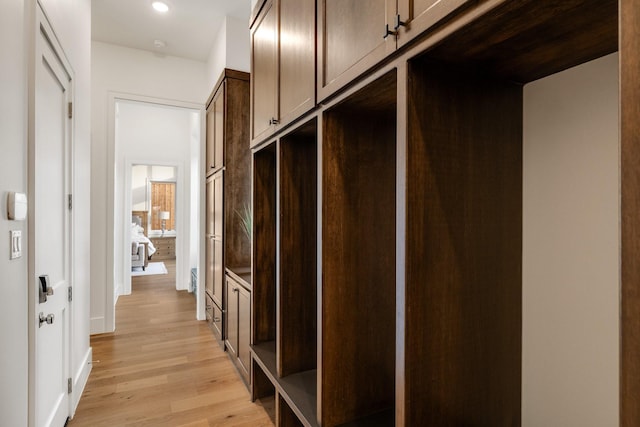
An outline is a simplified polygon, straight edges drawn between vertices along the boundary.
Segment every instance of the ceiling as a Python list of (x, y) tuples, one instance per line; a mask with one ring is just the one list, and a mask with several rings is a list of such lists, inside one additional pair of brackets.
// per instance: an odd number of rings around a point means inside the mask
[[(251, 0), (164, 0), (170, 7), (169, 13), (161, 14), (153, 10), (151, 6), (152, 0), (92, 0), (92, 40), (128, 47), (146, 50), (166, 55), (177, 56), (202, 61), (207, 61), (213, 45), (215, 37), (226, 16), (231, 16), (249, 23)], [(160, 49), (154, 47), (154, 40), (163, 40), (167, 46)]]

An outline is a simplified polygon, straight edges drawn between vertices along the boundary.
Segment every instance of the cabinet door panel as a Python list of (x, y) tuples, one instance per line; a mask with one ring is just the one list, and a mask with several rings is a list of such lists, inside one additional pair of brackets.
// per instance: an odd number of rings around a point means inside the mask
[(398, 3), (398, 12), (402, 21), (407, 24), (399, 30), (398, 46), (402, 46), (465, 4), (470, 2), (470, 0), (400, 0)]
[(374, 65), (390, 53), (394, 51), (396, 46), (395, 37), (391, 36), (384, 39), (386, 23), (393, 29), (396, 6), (395, 0), (322, 0), (321, 24), (319, 28), (322, 46), (319, 58), (321, 69), (319, 95), (321, 99), (328, 95)]
[(206, 180), (206, 186), (205, 190), (206, 196), (206, 223), (205, 232), (206, 236), (210, 236), (214, 234), (214, 213), (215, 207), (214, 202), (215, 198), (213, 177)]
[(252, 42), (251, 99), (251, 139), (255, 140), (268, 135), (273, 131), (273, 127), (270, 123), (271, 118), (276, 118), (277, 70), (277, 10), (272, 1), (269, 1), (255, 24), (251, 34)]
[(250, 353), (249, 349), (250, 343), (250, 293), (245, 289), (238, 285), (238, 334), (237, 355), (241, 366), (248, 376), (250, 365)]
[(213, 183), (213, 227), (212, 234), (219, 238), (223, 237), (224, 208), (223, 174), (219, 174), (214, 178)]
[(206, 113), (206, 171), (206, 175), (212, 172), (215, 168), (215, 152), (214, 139), (215, 129), (214, 106), (213, 101), (209, 106)]
[(223, 248), (223, 243), (221, 239), (215, 238), (213, 239), (213, 293), (212, 297), (220, 306), (224, 307), (222, 299), (222, 295), (224, 279)]
[(213, 298), (214, 292), (214, 241), (212, 237), (208, 236), (206, 238), (205, 265), (205, 290), (209, 296)]
[(279, 109), (279, 117), (281, 125), (290, 122), (312, 108), (315, 102), (315, 0), (280, 0), (280, 38)]
[(238, 287), (233, 281), (229, 279), (226, 284), (227, 316), (226, 322), (227, 328), (226, 337), (227, 349), (233, 356), (237, 356), (238, 328)]
[(214, 109), (213, 107), (214, 113), (214, 162), (215, 169), (221, 168), (224, 164), (224, 145), (225, 131), (224, 127), (225, 87), (225, 83), (222, 83), (213, 101)]

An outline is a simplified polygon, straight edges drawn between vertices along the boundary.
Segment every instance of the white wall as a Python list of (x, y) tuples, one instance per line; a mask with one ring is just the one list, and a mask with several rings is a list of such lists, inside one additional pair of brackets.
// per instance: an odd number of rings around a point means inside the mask
[(227, 16), (216, 36), (214, 42), (207, 64), (207, 72), (209, 92), (211, 91), (225, 67), (226, 68), (249, 72), (250, 70), (250, 34), (248, 20), (240, 20), (233, 17)]
[[(115, 259), (116, 295), (130, 293), (130, 252), (124, 248), (130, 248), (130, 222), (132, 177), (131, 173), (132, 165), (141, 163), (170, 166), (176, 169), (177, 186), (176, 191), (176, 263), (176, 287), (179, 291), (188, 289), (190, 280), (190, 266), (196, 266), (198, 241), (191, 242), (191, 228), (198, 226), (199, 212), (191, 210), (193, 197), (198, 204), (200, 181), (192, 182), (192, 154), (191, 149), (192, 135), (200, 142), (200, 111), (141, 102), (121, 100), (116, 102), (116, 167), (125, 172), (115, 175), (115, 212), (116, 248), (120, 248)], [(197, 249), (195, 259), (190, 259), (192, 245)], [(198, 161), (195, 165), (196, 171), (200, 170)]]
[[(24, 0), (8, 0), (0, 3), (0, 40), (9, 40), (13, 42), (0, 44), (0, 66), (2, 73), (0, 80), (0, 150), (0, 181), (3, 185), (0, 189), (0, 236), (7, 236), (10, 230), (22, 230), (25, 243), (26, 221), (16, 222), (7, 220), (6, 209), (6, 191), (27, 192), (26, 162), (27, 132), (26, 124), (27, 116), (27, 71), (25, 53), (26, 46), (24, 22), (25, 18)], [(8, 425), (27, 426), (28, 337), (27, 318), (27, 257), (9, 261), (9, 247), (3, 240), (0, 246), (0, 318), (0, 340), (2, 347), (0, 354), (0, 412), (2, 416), (2, 422)]]
[[(148, 180), (158, 180), (173, 181), (177, 180), (177, 172), (174, 166), (164, 166), (146, 164), (138, 164), (132, 167), (131, 176), (131, 210), (150, 210), (148, 202), (150, 198), (148, 190)], [(150, 230), (145, 230), (146, 234)]]
[(615, 54), (526, 85), (524, 90), (523, 271), (523, 323), (522, 426), (560, 426), (601, 427), (618, 425), (619, 265), (619, 211), (618, 58)]
[(91, 256), (91, 333), (99, 333), (113, 331), (113, 296), (114, 272), (114, 242), (115, 234), (113, 213), (117, 207), (114, 198), (114, 177), (124, 173), (120, 165), (116, 169), (113, 144), (113, 135), (109, 136), (109, 99), (116, 93), (158, 98), (177, 103), (189, 103), (203, 105), (210, 91), (207, 85), (206, 63), (168, 56), (161, 57), (148, 52), (93, 41), (91, 62), (93, 71), (92, 84), (91, 120), (92, 128), (91, 191), (92, 223), (91, 230), (93, 242)]
[[(90, 153), (89, 109), (90, 97), (90, 0), (41, 0), (43, 6), (75, 72), (75, 84), (74, 171), (73, 190), (76, 203), (74, 210), (74, 302), (72, 310), (72, 328), (71, 371), (75, 385), (72, 400), (75, 409), (89, 371), (90, 354), (89, 339), (89, 277), (90, 213), (89, 204), (81, 201), (89, 199)], [(0, 65), (2, 69), (0, 107), (0, 180), (3, 184), (0, 193), (2, 212), (0, 218), (0, 234), (7, 236), (10, 229), (23, 230), (23, 254), (28, 253), (26, 222), (8, 221), (6, 215), (6, 191), (27, 192), (27, 132), (28, 82), (27, 61), (32, 52), (26, 37), (35, 34), (35, 1), (3, 0), (0, 4), (0, 40), (7, 41), (0, 46)], [(27, 256), (9, 262), (8, 245), (2, 244), (0, 250), (0, 340), (3, 344), (0, 353), (0, 410), (3, 425), (27, 426), (28, 413), (28, 319)]]

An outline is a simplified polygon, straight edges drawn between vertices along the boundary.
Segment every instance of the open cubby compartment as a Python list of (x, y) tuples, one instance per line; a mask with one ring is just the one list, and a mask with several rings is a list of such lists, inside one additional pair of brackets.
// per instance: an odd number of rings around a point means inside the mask
[(399, 330), (399, 364), (407, 368), (399, 380), (398, 425), (478, 425), (509, 426), (521, 424), (522, 320), (522, 180), (523, 84), (616, 51), (617, 47), (616, 2), (588, 0), (569, 2), (544, 2), (525, 0), (502, 4), (441, 42), (438, 46), (409, 62), (408, 72), (405, 279), (402, 289), (404, 321)]
[(262, 366), (252, 356), (251, 377), (251, 401), (260, 401), (267, 412), (272, 422), (275, 424), (276, 418), (276, 405), (275, 401), (276, 397), (276, 389), (274, 384), (270, 380), (263, 370)]
[(276, 354), (274, 342), (260, 344), (252, 347), (253, 355), (253, 399), (258, 398), (270, 392), (271, 388), (265, 381), (270, 382), (278, 393), (280, 398), (286, 401), (287, 408), (298, 420), (304, 427), (318, 427), (316, 411), (316, 377), (318, 373), (314, 370), (310, 370), (280, 378), (276, 371)]
[(247, 234), (243, 221), (250, 221), (251, 215), (251, 152), (248, 144), (249, 138), (249, 129), (244, 127), (239, 124), (248, 122), (249, 86), (247, 82), (236, 78), (227, 78), (225, 84), (227, 93), (232, 93), (238, 95), (227, 100), (225, 107), (226, 114), (237, 119), (240, 123), (231, 124), (227, 124), (227, 137), (231, 139), (224, 147), (225, 164), (224, 183), (224, 249), (225, 267), (244, 279), (247, 283), (251, 283), (249, 275), (251, 267), (251, 237)]
[(321, 328), (319, 372), (319, 415), (322, 426), (331, 427), (351, 422), (382, 411), (394, 411), (395, 391), (395, 292), (396, 196), (397, 73), (394, 69), (324, 112), (322, 146), (322, 243)]
[(282, 377), (317, 368), (317, 349), (317, 216), (317, 118), (313, 119), (280, 139), (279, 152), (279, 209), (278, 248), (279, 272), (278, 288), (277, 373)]
[(276, 142), (253, 154), (253, 252), (251, 305), (252, 309), (252, 325), (251, 342), (252, 346), (263, 345), (271, 349), (275, 346), (276, 332), (276, 187)]
[(281, 427), (304, 427), (304, 425), (298, 418), (288, 405), (286, 401), (281, 394), (276, 392), (275, 408), (276, 422), (276, 426)]

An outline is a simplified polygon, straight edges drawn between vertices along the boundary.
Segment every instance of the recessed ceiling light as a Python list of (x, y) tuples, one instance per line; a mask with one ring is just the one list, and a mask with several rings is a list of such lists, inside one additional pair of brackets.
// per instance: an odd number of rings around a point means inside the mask
[(155, 1), (152, 3), (152, 7), (158, 12), (162, 13), (166, 13), (169, 9), (168, 5), (165, 3), (161, 1)]

